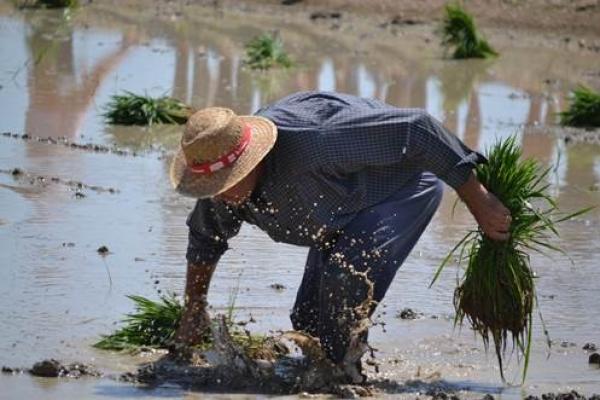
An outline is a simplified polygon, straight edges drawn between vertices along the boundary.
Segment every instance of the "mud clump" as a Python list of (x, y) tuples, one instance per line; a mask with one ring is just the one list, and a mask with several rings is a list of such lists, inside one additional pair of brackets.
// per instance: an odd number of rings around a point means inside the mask
[(270, 285), (270, 289), (271, 288), (277, 291), (282, 291), (286, 289), (286, 286), (280, 283), (274, 283)]
[(388, 26), (395, 27), (406, 26), (422, 24), (425, 22), (417, 19), (408, 18), (400, 14), (398, 14), (394, 16), (389, 20), (379, 25), (383, 29), (390, 27)]
[(4, 365), (1, 369), (1, 372), (4, 374), (12, 374), (12, 375), (16, 374), (20, 374), (26, 372), (24, 369), (20, 368), (16, 368), (5, 366)]
[(102, 374), (93, 367), (82, 363), (73, 363), (65, 366), (55, 359), (48, 359), (35, 363), (29, 371), (30, 375), (41, 377), (57, 377), (78, 378), (85, 376), (100, 377)]
[(314, 12), (310, 14), (310, 18), (312, 21), (321, 20), (333, 20), (331, 19), (337, 20), (341, 19), (342, 15), (340, 12), (324, 12), (318, 11), (320, 12)]
[[(432, 388), (426, 392), (426, 395), (431, 396), (433, 400), (458, 400), (460, 399), (457, 395), (452, 393), (448, 393), (445, 391), (438, 388)], [(487, 394), (484, 398), (486, 400), (493, 400), (493, 396), (489, 396), (492, 398), (490, 399)]]
[[(600, 395), (595, 394), (589, 397), (583, 395), (574, 390), (563, 393), (551, 393), (541, 394), (541, 400), (600, 400)], [(525, 398), (525, 400), (540, 400), (540, 397), (531, 395), (530, 395)]]
[(97, 253), (101, 255), (101, 256), (105, 256), (109, 254), (109, 250), (107, 246), (103, 245), (97, 249)]
[(596, 344), (592, 343), (586, 343), (582, 348), (583, 350), (590, 351), (596, 351), (597, 349), (597, 348)]
[(44, 360), (34, 364), (30, 371), (31, 375), (42, 377), (58, 377), (60, 373), (62, 365), (56, 360), (52, 359), (48, 360)]
[(419, 318), (421, 314), (416, 312), (413, 310), (409, 308), (404, 308), (404, 309), (399, 312), (401, 313), (398, 313), (397, 318), (399, 318), (403, 320), (413, 320)]

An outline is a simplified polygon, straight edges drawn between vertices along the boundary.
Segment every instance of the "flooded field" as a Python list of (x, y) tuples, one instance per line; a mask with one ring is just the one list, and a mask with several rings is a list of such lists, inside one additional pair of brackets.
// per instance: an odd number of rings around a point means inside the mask
[[(203, 8), (192, 14), (140, 12), (127, 8), (119, 10), (102, 3), (71, 12), (15, 9), (10, 2), (0, 2), (0, 366), (27, 367), (44, 358), (91, 363), (108, 375), (133, 370), (144, 357), (98, 351), (90, 347), (133, 307), (125, 295), (134, 294), (156, 298), (158, 293), (183, 293), (187, 236), (185, 220), (194, 202), (173, 192), (168, 181), (168, 156), (179, 143), (179, 127), (124, 128), (105, 125), (101, 115), (110, 95), (126, 90), (141, 94), (174, 96), (197, 108), (213, 105), (227, 105), (243, 115), (291, 92), (303, 90), (334, 90), (380, 99), (394, 105), (426, 108), (473, 148), (483, 150), (498, 138), (517, 135), (525, 154), (553, 167), (549, 182), (565, 212), (600, 203), (600, 145), (565, 139), (555, 124), (557, 112), (563, 109), (568, 91), (580, 83), (600, 80), (600, 54), (534, 47), (508, 41), (500, 49), (502, 57), (489, 61), (450, 61), (442, 59), (430, 26), (415, 26), (409, 34), (381, 28), (362, 31), (360, 26), (331, 22), (316, 23)], [(410, 380), (436, 381), (478, 399), (489, 393), (504, 399), (575, 389), (587, 395), (600, 392), (600, 370), (590, 367), (584, 343), (599, 343), (600, 208), (561, 226), (561, 237), (555, 241), (568, 254), (532, 255), (538, 276), (539, 304), (554, 344), (549, 359), (541, 326), (536, 325), (529, 377), (524, 387), (502, 386), (494, 356), (486, 354), (481, 342), (467, 330), (453, 330), (452, 292), (456, 277), (450, 267), (435, 287), (427, 289), (434, 272), (446, 253), (475, 224), (461, 205), (452, 213), (456, 195), (448, 189), (439, 212), (398, 274), (379, 311), (371, 336), (381, 371), (369, 370), (370, 378), (389, 378), (398, 383), (386, 396), (416, 397), (423, 387), (404, 383)], [(275, 243), (252, 226), (245, 225), (220, 263), (208, 298), (215, 313), (226, 308), (234, 294), (237, 318), (257, 320), (247, 327), (257, 333), (291, 328), (288, 317), (303, 270), (306, 249)], [(188, 392), (174, 386), (144, 388), (107, 379), (52, 380), (5, 374), (0, 375), (0, 398), (206, 398), (206, 393)], [(267, 29), (278, 29), (297, 67), (288, 70), (257, 74), (243, 67), (244, 42)], [(403, 320), (396, 316), (406, 307), (423, 315), (415, 320)], [(519, 380), (517, 360), (513, 359), (508, 377), (515, 382)], [(107, 255), (97, 253), (101, 245), (110, 249)], [(214, 393), (213, 398), (232, 397)]]

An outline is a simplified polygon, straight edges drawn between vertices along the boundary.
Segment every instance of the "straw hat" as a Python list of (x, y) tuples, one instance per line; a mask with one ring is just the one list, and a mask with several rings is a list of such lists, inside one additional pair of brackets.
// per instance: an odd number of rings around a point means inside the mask
[(270, 120), (257, 116), (238, 116), (229, 108), (210, 107), (196, 112), (188, 120), (181, 139), (181, 147), (171, 163), (170, 178), (173, 187), (182, 194), (198, 198), (212, 197), (227, 190), (237, 184), (252, 171), (273, 147), (277, 136), (277, 128)]

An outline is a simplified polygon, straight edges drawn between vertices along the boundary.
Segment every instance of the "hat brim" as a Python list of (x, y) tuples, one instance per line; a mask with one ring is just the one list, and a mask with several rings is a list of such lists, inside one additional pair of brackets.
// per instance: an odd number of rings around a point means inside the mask
[(243, 122), (251, 127), (252, 136), (249, 144), (239, 158), (230, 166), (206, 175), (195, 173), (189, 170), (181, 147), (172, 160), (170, 168), (170, 180), (173, 187), (180, 193), (187, 196), (198, 198), (208, 198), (213, 197), (229, 189), (238, 183), (253, 170), (274, 146), (277, 136), (277, 129), (273, 122), (260, 116), (236, 116)]

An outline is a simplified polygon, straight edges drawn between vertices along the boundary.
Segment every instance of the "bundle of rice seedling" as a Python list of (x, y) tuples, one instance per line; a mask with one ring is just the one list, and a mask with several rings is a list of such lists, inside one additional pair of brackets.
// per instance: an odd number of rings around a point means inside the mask
[(442, 31), (442, 45), (447, 49), (454, 47), (453, 58), (457, 59), (472, 58), (487, 58), (493, 56), (497, 56), (498, 54), (477, 31), (473, 17), (458, 4), (448, 4), (445, 8), (446, 15), (443, 22)]
[(185, 124), (193, 111), (191, 107), (174, 98), (166, 97), (154, 98), (146, 96), (137, 95), (126, 90), (124, 94), (112, 96), (110, 101), (105, 107), (105, 111), (103, 114), (109, 124), (134, 125), (151, 125), (157, 123), (180, 124)]
[(589, 88), (584, 86), (580, 86), (574, 90), (571, 96), (569, 108), (565, 111), (560, 113), (561, 121), (560, 120), (561, 125), (577, 127), (600, 127), (600, 92), (596, 92)]
[(293, 64), (291, 60), (284, 50), (281, 38), (276, 34), (263, 34), (251, 40), (246, 46), (246, 63), (250, 68), (263, 70), (278, 66), (286, 68), (290, 67)]
[(466, 317), (474, 331), (481, 335), (487, 350), (491, 337), (500, 367), (501, 379), (505, 381), (503, 361), (509, 340), (513, 342), (512, 349), (517, 351), (518, 359), (524, 358), (523, 381), (525, 380), (529, 359), (532, 330), (532, 313), (537, 301), (534, 279), (535, 275), (531, 268), (528, 252), (533, 251), (543, 253), (547, 250), (562, 251), (549, 242), (552, 236), (557, 236), (556, 224), (590, 210), (585, 209), (569, 215), (559, 213), (555, 201), (548, 193), (549, 185), (545, 182), (549, 169), (542, 170), (536, 161), (531, 159), (521, 160), (521, 152), (513, 137), (493, 146), (488, 155), (488, 163), (479, 165), (476, 169), (477, 178), (510, 210), (512, 218), (509, 240), (495, 241), (489, 238), (480, 229), (470, 231), (445, 258), (435, 274), (432, 284), (436, 281), (444, 267), (457, 251), (459, 265), (464, 262), (466, 269), (454, 294), (454, 306), (456, 311), (455, 324), (462, 325)]
[(179, 301), (172, 295), (168, 296), (161, 296), (160, 301), (156, 302), (141, 296), (129, 295), (128, 298), (132, 300), (135, 304), (136, 311), (132, 314), (128, 314), (123, 321), (126, 325), (112, 334), (103, 336), (101, 340), (93, 345), (96, 348), (107, 350), (116, 350), (135, 349), (141, 347), (165, 348), (173, 336), (177, 327), (183, 312), (183, 307)]
[[(109, 335), (103, 335), (101, 340), (92, 346), (104, 350), (135, 350), (143, 347), (158, 348), (167, 348), (171, 343), (177, 329), (183, 313), (183, 306), (174, 295), (162, 296), (156, 302), (141, 296), (130, 295), (126, 296), (135, 303), (135, 312), (129, 314), (121, 321), (126, 325)], [(228, 334), (236, 345), (240, 346), (247, 355), (252, 358), (268, 358), (274, 355), (271, 341), (264, 335), (251, 334), (249, 331), (243, 330), (232, 321), (235, 297), (232, 297), (225, 318), (227, 324)], [(209, 348), (212, 344), (213, 338), (207, 335), (204, 342), (199, 344), (199, 348)]]

